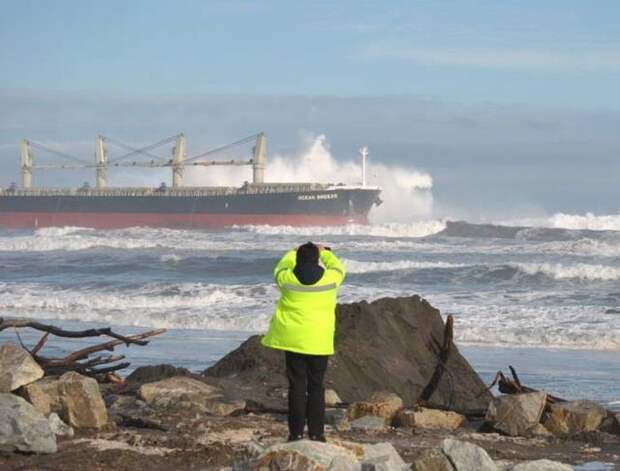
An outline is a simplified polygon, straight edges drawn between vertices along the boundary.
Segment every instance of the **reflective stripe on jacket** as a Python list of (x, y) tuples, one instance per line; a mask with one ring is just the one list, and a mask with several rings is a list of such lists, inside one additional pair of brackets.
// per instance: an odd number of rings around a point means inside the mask
[(329, 355), (334, 354), (335, 309), (338, 290), (345, 277), (345, 267), (337, 257), (329, 250), (321, 250), (320, 259), (325, 269), (323, 275), (314, 285), (304, 285), (298, 280), (293, 271), (296, 263), (296, 251), (292, 250), (283, 256), (274, 271), (275, 280), (281, 292), (268, 332), (262, 339), (262, 345), (272, 348), (313, 355)]

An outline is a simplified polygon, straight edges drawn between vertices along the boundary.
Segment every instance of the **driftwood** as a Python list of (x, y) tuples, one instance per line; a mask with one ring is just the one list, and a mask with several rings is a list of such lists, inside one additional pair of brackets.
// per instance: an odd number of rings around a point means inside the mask
[[(112, 352), (116, 346), (123, 345), (128, 346), (133, 345), (145, 346), (150, 342), (144, 339), (165, 333), (166, 329), (159, 329), (133, 335), (126, 336), (116, 333), (110, 327), (75, 331), (62, 329), (55, 326), (29, 320), (0, 318), (0, 331), (13, 328), (22, 347), (27, 350), (42, 368), (47, 375), (61, 374), (68, 371), (75, 371), (82, 374), (93, 377), (101, 381), (118, 383), (120, 378), (112, 373), (128, 367), (130, 363), (120, 361), (126, 359), (124, 355), (101, 355), (90, 357), (96, 353), (107, 351)], [(71, 338), (84, 338), (106, 336), (115, 339), (75, 351), (62, 358), (53, 358), (41, 355), (41, 351), (45, 346), (50, 334), (60, 337)], [(19, 335), (19, 328), (30, 328), (45, 332), (36, 345), (30, 349), (25, 346)]]
[(432, 376), (420, 395), (419, 402), (422, 404), (429, 400), (438, 386), (441, 379), (446, 369), (446, 365), (451, 351), (451, 347), (453, 344), (453, 331), (454, 321), (452, 315), (448, 315), (445, 326), (442, 344), (439, 347), (438, 358), (438, 362)]
[[(509, 366), (512, 378), (507, 378), (502, 371), (498, 371), (494, 379), (487, 389), (488, 391), (496, 385), (497, 385), (500, 392), (504, 394), (519, 394), (535, 392), (539, 392), (539, 390), (529, 387), (523, 385), (520, 380), (514, 367), (513, 366)], [(566, 402), (566, 400), (562, 398), (553, 395), (547, 394), (547, 407), (553, 404), (561, 402)]]

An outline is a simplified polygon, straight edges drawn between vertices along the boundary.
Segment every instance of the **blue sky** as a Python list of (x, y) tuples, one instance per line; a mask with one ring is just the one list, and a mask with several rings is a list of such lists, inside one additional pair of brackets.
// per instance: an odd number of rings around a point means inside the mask
[(523, 103), (600, 108), (619, 108), (620, 58), (620, 2), (614, 0), (428, 1), (182, 1), (133, 0), (129, 1), (19, 1), (2, 1), (0, 20), (0, 89), (56, 90), (141, 95), (237, 94), (370, 96), (409, 95), (461, 102)]
[[(553, 212), (618, 212), (620, 165), (620, 0), (307, 1), (69, 0), (0, 0), (0, 186), (19, 179), (18, 141), (25, 137), (91, 160), (95, 136), (100, 133), (137, 145), (151, 143), (182, 131), (188, 136), (189, 153), (211, 148), (263, 130), (269, 135), (268, 155), (299, 153), (304, 136), (325, 134), (336, 160), (350, 159), (360, 145), (369, 144), (373, 161), (428, 171), (434, 179), (433, 194), (440, 207), (454, 209), (453, 215), (508, 215)], [(36, 173), (35, 185), (75, 185), (92, 178), (92, 173)], [(158, 175), (131, 174), (131, 184), (159, 184)], [(39, 153), (35, 157), (40, 162), (52, 157)], [(112, 179), (112, 185), (129, 182)]]

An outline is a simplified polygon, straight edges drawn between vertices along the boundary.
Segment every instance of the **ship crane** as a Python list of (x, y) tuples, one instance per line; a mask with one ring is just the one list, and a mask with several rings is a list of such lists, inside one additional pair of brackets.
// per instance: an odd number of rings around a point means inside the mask
[[(35, 141), (24, 139), (21, 144), (21, 161), (22, 187), (27, 189), (32, 187), (32, 176), (34, 170), (53, 170), (57, 169), (66, 170), (95, 168), (96, 172), (96, 189), (103, 189), (107, 187), (107, 170), (111, 167), (162, 168), (172, 168), (172, 188), (182, 187), (184, 171), (187, 166), (240, 166), (251, 165), (253, 169), (253, 183), (264, 183), (264, 172), (266, 164), (266, 137), (264, 133), (260, 132), (229, 144), (200, 153), (190, 158), (186, 158), (186, 140), (183, 133), (165, 138), (155, 143), (139, 148), (128, 145), (116, 139), (100, 135), (96, 137), (95, 154), (95, 163), (90, 163), (84, 159), (49, 147)], [(208, 156), (212, 156), (238, 146), (246, 145), (255, 142), (250, 160), (202, 160)], [(45, 151), (62, 158), (76, 163), (69, 164), (35, 165), (32, 148)], [(151, 152), (155, 149), (174, 142), (171, 159), (167, 159)], [(125, 154), (108, 160), (107, 143), (126, 150)], [(151, 157), (149, 161), (138, 160), (128, 161), (126, 160), (137, 155)]]

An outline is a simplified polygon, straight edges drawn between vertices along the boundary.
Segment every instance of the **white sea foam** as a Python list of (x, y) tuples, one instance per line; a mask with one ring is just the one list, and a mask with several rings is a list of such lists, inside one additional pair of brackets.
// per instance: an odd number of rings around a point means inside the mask
[(241, 226), (236, 228), (265, 235), (288, 235), (311, 236), (341, 235), (352, 236), (365, 236), (389, 238), (419, 238), (428, 236), (442, 231), (446, 226), (445, 221), (441, 220), (425, 220), (421, 221), (406, 223), (390, 223), (363, 225), (327, 226), (300, 227), (286, 226), (268, 226), (264, 225), (252, 226)]
[(123, 325), (165, 328), (180, 328), (257, 331), (265, 328), (277, 294), (276, 288), (271, 285), (220, 285), (193, 283), (165, 286), (147, 286), (130, 292), (115, 290), (104, 291), (73, 289), (61, 289), (33, 284), (14, 284), (0, 283), (0, 311), (9, 316), (17, 316), (100, 322)]
[[(309, 182), (359, 184), (361, 180), (361, 163), (358, 158), (343, 160), (337, 159), (332, 155), (326, 135), (306, 135), (300, 149), (291, 155), (278, 155), (270, 156), (267, 161), (266, 180), (273, 182)], [(376, 161), (371, 154), (368, 175), (369, 184), (381, 186), (384, 204), (372, 211), (372, 217), (379, 221), (407, 221), (414, 217), (429, 217), (432, 212), (433, 200), (431, 191), (433, 184), (432, 177), (427, 173), (413, 168), (382, 164)], [(186, 178), (188, 184), (211, 185), (240, 185), (251, 178), (250, 169), (240, 169), (236, 167), (211, 167), (207, 168), (188, 168)], [(352, 154), (356, 155), (356, 149), (352, 149)]]
[(442, 262), (431, 262), (407, 260), (402, 260), (390, 262), (368, 262), (346, 259), (342, 259), (347, 269), (348, 273), (364, 273), (379, 272), (400, 271), (418, 269), (449, 268), (460, 267), (465, 265)]
[[(445, 314), (451, 313), (456, 317), (455, 334), (458, 342), (465, 344), (503, 346), (561, 348), (598, 350), (620, 350), (620, 316), (604, 316), (605, 307), (588, 305), (550, 305), (545, 303), (545, 299), (549, 296), (550, 292), (514, 294), (508, 303), (502, 293), (493, 293), (468, 299), (455, 296), (440, 294), (428, 296), (429, 301)], [(570, 293), (555, 293), (559, 296), (569, 296)]]
[(612, 231), (620, 231), (620, 214), (598, 215), (589, 212), (584, 214), (575, 214), (557, 213), (551, 216), (546, 217), (528, 218), (521, 218), (508, 221), (503, 221), (498, 224), (514, 226), (524, 226), (556, 228), (575, 230), (590, 230), (601, 231), (605, 230)]
[(558, 280), (569, 279), (577, 279), (595, 281), (611, 281), (620, 279), (620, 267), (601, 265), (586, 264), (582, 263), (569, 265), (557, 263), (521, 263), (515, 265), (517, 268), (530, 275), (543, 274)]

